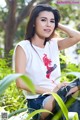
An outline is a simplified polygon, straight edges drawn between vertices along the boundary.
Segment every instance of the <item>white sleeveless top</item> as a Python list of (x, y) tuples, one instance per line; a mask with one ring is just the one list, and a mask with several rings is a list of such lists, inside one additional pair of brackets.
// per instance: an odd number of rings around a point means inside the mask
[[(21, 46), (25, 53), (27, 61), (26, 68), (26, 75), (31, 79), (35, 86), (36, 85), (40, 85), (38, 86), (50, 89), (52, 89), (61, 81), (56, 80), (56, 77), (57, 79), (60, 75), (61, 77), (60, 66), (59, 57), (59, 53), (57, 41), (56, 39), (53, 39), (48, 42), (46, 44), (44, 48), (41, 48), (34, 45), (31, 46), (30, 42), (28, 40), (24, 40), (18, 43), (16, 47), (19, 45), (20, 46)], [(30, 99), (35, 98), (39, 96), (39, 94), (33, 95), (33, 94), (28, 92), (24, 90), (23, 91), (23, 92), (26, 97), (26, 98)]]

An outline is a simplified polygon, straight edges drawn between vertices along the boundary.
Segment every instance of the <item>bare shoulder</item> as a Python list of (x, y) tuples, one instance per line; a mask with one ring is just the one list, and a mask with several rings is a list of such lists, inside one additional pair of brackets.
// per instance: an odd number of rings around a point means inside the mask
[(25, 53), (22, 47), (18, 45), (16, 48), (15, 54), (15, 58), (19, 61), (25, 59), (26, 57)]
[(20, 53), (24, 51), (23, 50), (21, 46), (19, 45), (17, 45), (16, 49), (16, 53)]

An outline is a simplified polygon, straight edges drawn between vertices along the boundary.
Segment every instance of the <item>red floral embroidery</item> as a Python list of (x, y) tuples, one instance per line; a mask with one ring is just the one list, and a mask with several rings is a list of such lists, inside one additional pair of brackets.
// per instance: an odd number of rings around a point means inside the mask
[(52, 63), (51, 59), (48, 58), (46, 54), (44, 54), (43, 60), (44, 64), (46, 67), (47, 68), (46, 75), (47, 78), (50, 78), (51, 73), (57, 66), (55, 63), (54, 66), (51, 67), (51, 63)]

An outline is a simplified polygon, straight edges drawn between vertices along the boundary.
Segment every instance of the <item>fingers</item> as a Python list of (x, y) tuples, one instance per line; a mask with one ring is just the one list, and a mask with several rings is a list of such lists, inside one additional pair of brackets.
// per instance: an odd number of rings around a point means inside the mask
[(66, 97), (67, 96), (74, 93), (79, 90), (77, 86), (76, 87), (69, 89), (71, 90), (67, 93)]
[(64, 86), (66, 86), (71, 82), (63, 82)]
[(64, 87), (68, 85), (70, 83), (68, 82), (61, 82), (63, 83), (59, 83), (58, 86), (59, 90), (61, 87)]

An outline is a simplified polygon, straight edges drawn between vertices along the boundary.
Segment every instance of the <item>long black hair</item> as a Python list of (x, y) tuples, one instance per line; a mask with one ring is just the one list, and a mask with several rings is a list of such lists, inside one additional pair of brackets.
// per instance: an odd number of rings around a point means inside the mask
[[(55, 26), (54, 30), (52, 34), (53, 34), (55, 30), (58, 26), (58, 22), (60, 21), (60, 15), (58, 10), (54, 8), (47, 4), (38, 4), (38, 5), (34, 7), (30, 15), (29, 20), (27, 26), (25, 35), (25, 39), (30, 41), (31, 43), (31, 38), (34, 36), (35, 32), (35, 27), (34, 27), (36, 19), (38, 16), (40, 12), (45, 11), (49, 11), (53, 13), (54, 14), (55, 22)], [(50, 38), (46, 38), (45, 41), (44, 45), (45, 43), (46, 45), (46, 41), (50, 40), (48, 39)]]

